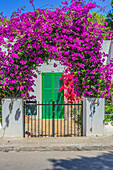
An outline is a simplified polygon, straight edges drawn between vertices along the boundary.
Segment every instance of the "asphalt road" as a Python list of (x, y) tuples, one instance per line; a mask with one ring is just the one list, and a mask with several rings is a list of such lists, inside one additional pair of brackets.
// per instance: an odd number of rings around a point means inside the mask
[(55, 151), (47, 152), (49, 151), (43, 152), (38, 152), (40, 151), (32, 152), (16, 152), (12, 151), (14, 152), (0, 152), (0, 170), (113, 170), (113, 151)]

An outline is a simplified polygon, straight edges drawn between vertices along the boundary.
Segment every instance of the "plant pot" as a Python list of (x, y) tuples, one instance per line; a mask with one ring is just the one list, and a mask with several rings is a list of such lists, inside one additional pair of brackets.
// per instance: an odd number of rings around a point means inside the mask
[(25, 123), (29, 123), (30, 119), (30, 115), (25, 115)]

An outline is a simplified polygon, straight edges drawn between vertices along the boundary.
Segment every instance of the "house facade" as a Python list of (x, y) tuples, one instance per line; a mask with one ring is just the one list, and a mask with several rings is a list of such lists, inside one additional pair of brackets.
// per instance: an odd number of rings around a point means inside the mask
[[(36, 102), (42, 104), (40, 103), (49, 104), (53, 102), (51, 101), (55, 101), (55, 103), (63, 103), (64, 99), (64, 93), (59, 91), (59, 89), (61, 86), (62, 80), (60, 79), (62, 74), (64, 74), (64, 72), (66, 68), (66, 66), (61, 65), (59, 61), (52, 60), (47, 63), (49, 64), (45, 63), (38, 68), (40, 74), (36, 72), (37, 76), (37, 78), (34, 78), (36, 87), (35, 85), (34, 88), (33, 86), (34, 92), (30, 92), (30, 95), (32, 95), (36, 96)], [(43, 107), (37, 107), (37, 118), (45, 118), (45, 106)], [(46, 119), (48, 117), (52, 118), (52, 107), (46, 106)], [(55, 116), (57, 113), (57, 111), (55, 111)], [(60, 115), (60, 111), (59, 110), (59, 115)], [(65, 115), (59, 116), (61, 117)], [(57, 109), (57, 107), (54, 108)], [(48, 110), (50, 109), (51, 111)], [(49, 114), (50, 112), (50, 116)], [(55, 66), (56, 65), (58, 66)]]
[[(36, 100), (40, 102), (48, 102), (53, 101), (51, 100), (57, 101), (59, 100), (58, 96), (60, 92), (59, 93), (59, 89), (61, 86), (61, 79), (60, 79), (62, 74), (64, 74), (64, 70), (66, 69), (66, 66), (61, 65), (59, 61), (52, 60), (51, 62), (50, 60), (48, 64), (45, 63), (38, 68), (38, 69), (40, 73), (41, 74), (35, 73), (37, 74), (37, 78), (34, 78), (36, 86), (33, 87), (34, 91), (35, 92), (31, 92), (30, 94), (36, 96)], [(57, 66), (55, 68), (54, 66), (54, 62)]]
[[(23, 127), (23, 104), (22, 99), (18, 99), (18, 101), (14, 99), (13, 104), (18, 107), (17, 108), (13, 107), (13, 111), (11, 111), (9, 106), (12, 105), (12, 99), (5, 99), (7, 100), (4, 102), (3, 100), (3, 108), (2, 106), (3, 114), (2, 129), (4, 134), (7, 136), (23, 136), (23, 132), (26, 130), (32, 134), (38, 136), (36, 135), (55, 136), (52, 134), (58, 134), (58, 136), (62, 135), (70, 135), (74, 134), (75, 135), (80, 133), (81, 129), (76, 132), (78, 133), (75, 133), (75, 128), (76, 122), (74, 122), (75, 115), (73, 118), (74, 113), (71, 108), (71, 110), (67, 109), (64, 109), (64, 106), (60, 106), (60, 108), (56, 107), (53, 118), (52, 115), (53, 111), (51, 106), (49, 107), (42, 107), (44, 106), (38, 107), (36, 105), (36, 114), (33, 114), (29, 112), (30, 114), (26, 114), (26, 118)], [(52, 99), (56, 102), (62, 102), (64, 99), (64, 94), (60, 92), (59, 91), (59, 87), (61, 87), (61, 80), (60, 78), (66, 68), (66, 67), (60, 64), (60, 62), (52, 60), (48, 64), (44, 63), (43, 65), (38, 68), (40, 74), (37, 73), (37, 78), (34, 79), (35, 81), (36, 86), (34, 86), (34, 90), (35, 91), (30, 94), (36, 96), (36, 100), (40, 102), (40, 103), (44, 102), (48, 103), (52, 103)], [(103, 134), (103, 128), (104, 110), (104, 99), (100, 99), (103, 100), (103, 101), (99, 101), (99, 105), (95, 104), (96, 106), (93, 108), (91, 105), (93, 101), (92, 101), (85, 99), (83, 107), (85, 109), (83, 110), (85, 117), (84, 116), (83, 126), (84, 131), (83, 135), (87, 135), (85, 136), (92, 135)], [(104, 41), (102, 45), (102, 49), (101, 50), (107, 54), (109, 54), (109, 57), (106, 57), (105, 60), (104, 64), (110, 63), (109, 62), (112, 57), (112, 49), (113, 49), (111, 41)], [(91, 111), (92, 112), (91, 108), (98, 111), (98, 113), (93, 115), (93, 125), (92, 122), (92, 118), (90, 115)], [(90, 118), (87, 121), (87, 127), (84, 122), (86, 122), (86, 118)], [(101, 118), (100, 116), (100, 110), (102, 110)], [(7, 125), (9, 121), (11, 126)], [(97, 130), (91, 131), (91, 130), (93, 128)], [(87, 110), (88, 115), (85, 114), (86, 111)], [(37, 135), (36, 133), (36, 129), (38, 130)], [(54, 67), (56, 63), (57, 67)], [(86, 130), (86, 128), (90, 130), (89, 131)], [(28, 116), (28, 115), (32, 115), (33, 116)], [(8, 122), (7, 121), (6, 121), (7, 119), (8, 117)], [(86, 105), (88, 108), (86, 109)], [(16, 113), (15, 115), (15, 111), (16, 109)], [(89, 133), (85, 133), (85, 132), (85, 131)], [(80, 110), (79, 106), (78, 109)], [(5, 106), (4, 104), (6, 102)], [(56, 132), (59, 131), (59, 133)], [(18, 127), (17, 125), (18, 122)], [(11, 125), (13, 124), (14, 126)], [(21, 134), (20, 132), (21, 129)], [(29, 107), (28, 110), (29, 111)]]
[[(64, 102), (64, 96), (63, 92), (59, 92), (59, 88), (61, 87), (61, 79), (60, 79), (62, 74), (64, 74), (64, 70), (66, 69), (66, 66), (61, 65), (59, 61), (51, 60), (53, 61), (49, 61), (48, 64), (45, 63), (41, 65), (38, 69), (40, 73), (41, 74), (35, 73), (37, 74), (37, 78), (34, 78), (36, 87), (35, 85), (34, 88), (33, 86), (34, 92), (30, 92), (30, 95), (32, 95), (36, 96), (36, 101), (40, 103), (48, 103), (52, 101), (59, 102), (57, 103), (62, 103), (63, 100)], [(111, 57), (112, 59), (113, 53), (113, 45), (111, 41), (112, 40), (104, 40), (102, 46), (101, 52), (104, 52), (110, 56), (108, 57), (106, 57), (104, 63), (105, 65), (110, 62)], [(6, 48), (2, 47), (3, 51), (5, 51), (5, 49)]]
[[(50, 63), (48, 64), (45, 63), (38, 68), (38, 69), (40, 72), (40, 74), (36, 73), (37, 74), (37, 78), (34, 79), (35, 81), (36, 86), (32, 87), (34, 88), (34, 92), (29, 94), (36, 96), (36, 100), (42, 102), (50, 102), (48, 101), (53, 100), (57, 101), (59, 91), (58, 90), (61, 86), (61, 82), (60, 78), (66, 68), (66, 66), (61, 65), (59, 61), (55, 61), (53, 60), (48, 62)], [(111, 41), (112, 40), (104, 40), (102, 46), (101, 52), (106, 52), (104, 53), (109, 54), (109, 57), (106, 57), (104, 63), (105, 65), (110, 62), (110, 60), (113, 56), (113, 45)], [(57, 67), (54, 67), (54, 63), (57, 64)]]

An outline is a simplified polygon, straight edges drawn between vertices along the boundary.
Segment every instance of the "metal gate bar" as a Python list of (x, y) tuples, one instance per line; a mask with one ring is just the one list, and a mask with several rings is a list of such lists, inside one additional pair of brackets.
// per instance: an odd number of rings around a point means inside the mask
[[(40, 137), (47, 136), (51, 137), (74, 136), (82, 136), (82, 124), (83, 106), (83, 102), (80, 103), (80, 102), (72, 104), (67, 103), (59, 104), (52, 101), (52, 103), (37, 103), (33, 103), (33, 101), (27, 101), (24, 103), (25, 113), (25, 121), (24, 126), (25, 132), (25, 137)], [(29, 108), (32, 108), (32, 106), (36, 106), (35, 108), (36, 110), (35, 111), (31, 109), (31, 111), (29, 111)], [(42, 112), (44, 108), (44, 117), (42, 117)], [(50, 107), (50, 106), (52, 106), (52, 111)], [(52, 113), (52, 117), (51, 119), (51, 115)], [(63, 110), (62, 108), (63, 105)], [(56, 111), (55, 109), (56, 107)]]

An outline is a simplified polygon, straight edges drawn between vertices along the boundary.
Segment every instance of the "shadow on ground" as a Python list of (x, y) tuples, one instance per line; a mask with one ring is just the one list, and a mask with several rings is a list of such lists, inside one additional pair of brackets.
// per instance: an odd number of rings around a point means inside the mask
[[(48, 161), (52, 163), (53, 168), (51, 169), (45, 169), (48, 170), (113, 170), (113, 151), (109, 151), (108, 153), (104, 153), (104, 151), (101, 155), (97, 156), (95, 154), (93, 155), (93, 151), (92, 154), (93, 156), (86, 155), (87, 156), (80, 156), (80, 154), (78, 154), (76, 159), (69, 159), (71, 158), (65, 159), (48, 159)], [(67, 156), (68, 158), (68, 155)]]

